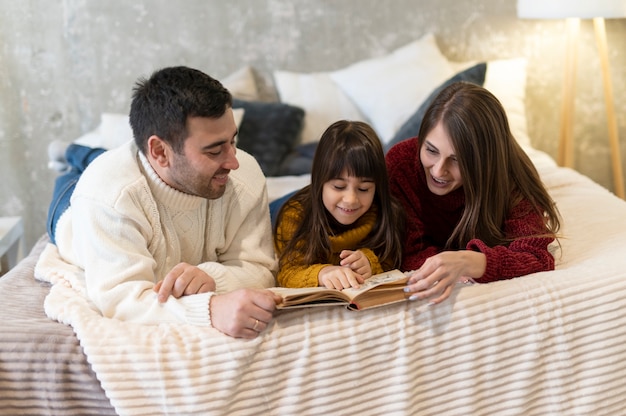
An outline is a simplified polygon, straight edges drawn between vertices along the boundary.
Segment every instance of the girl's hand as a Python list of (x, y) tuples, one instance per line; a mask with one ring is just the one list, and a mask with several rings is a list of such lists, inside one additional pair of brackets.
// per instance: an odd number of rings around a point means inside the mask
[(318, 275), (318, 280), (319, 286), (323, 286), (328, 288), (341, 290), (345, 288), (351, 288), (349, 287), (358, 288), (364, 281), (364, 279), (350, 268), (341, 266), (328, 266), (321, 269)]
[(469, 279), (482, 277), (486, 269), (486, 257), (483, 253), (465, 250), (459, 251), (445, 251), (428, 258), (420, 268), (412, 273), (405, 288), (405, 292), (411, 293), (410, 300), (425, 299), (431, 299), (428, 304), (436, 304), (441, 302), (448, 298), (457, 282), (463, 282)]
[(355, 251), (347, 250), (343, 250), (340, 254), (340, 258), (342, 259), (340, 263), (341, 266), (348, 267), (365, 280), (366, 279), (372, 276), (371, 264), (365, 253), (359, 250)]

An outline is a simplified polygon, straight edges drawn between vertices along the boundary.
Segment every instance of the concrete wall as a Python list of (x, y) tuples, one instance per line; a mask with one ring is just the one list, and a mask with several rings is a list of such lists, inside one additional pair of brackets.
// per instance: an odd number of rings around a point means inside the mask
[[(523, 55), (529, 59), (527, 94), (529, 130), (534, 146), (556, 156), (565, 40), (565, 22), (518, 20), (515, 0), (208, 0), (0, 0), (0, 215), (22, 215), (25, 221), (28, 248), (45, 232), (45, 219), (55, 176), (47, 167), (47, 144), (54, 139), (70, 141), (97, 126), (101, 112), (127, 112), (132, 85), (138, 77), (148, 75), (158, 67), (181, 64), (195, 67), (221, 78), (248, 64), (254, 67), (266, 99), (275, 99), (271, 70), (320, 71), (338, 69), (359, 60), (383, 54), (433, 31), (443, 52), (452, 60), (509, 58)], [(612, 184), (600, 68), (590, 22), (582, 22), (575, 123), (577, 169), (610, 189)], [(626, 142), (626, 20), (606, 21), (620, 134)], [(622, 158), (626, 160), (626, 144), (622, 144)]]

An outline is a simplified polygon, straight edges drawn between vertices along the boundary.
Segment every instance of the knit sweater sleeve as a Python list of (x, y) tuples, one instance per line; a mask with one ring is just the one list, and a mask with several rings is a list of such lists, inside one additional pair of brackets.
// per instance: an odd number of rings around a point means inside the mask
[(505, 232), (507, 236), (514, 239), (508, 246), (501, 246), (489, 247), (483, 241), (476, 239), (470, 241), (467, 245), (468, 250), (480, 251), (486, 255), (486, 270), (482, 277), (474, 279), (478, 282), (483, 283), (508, 279), (542, 271), (554, 270), (554, 256), (548, 251), (548, 246), (554, 239), (550, 237), (537, 237), (538, 231), (544, 229), (542, 216), (533, 210), (529, 202), (524, 200), (515, 207), (505, 223)]
[(366, 248), (360, 248), (359, 250), (363, 252), (367, 258), (369, 262), (371, 267), (371, 271), (372, 275), (381, 273), (386, 270), (389, 270), (390, 266), (381, 264), (379, 257), (370, 249)]
[[(320, 270), (329, 264), (321, 264), (305, 265), (301, 253), (293, 253), (292, 260), (285, 264), (281, 265), (277, 274), (277, 281), (279, 286), (288, 287), (315, 287), (319, 285), (318, 276)], [(288, 201), (285, 206), (276, 228), (276, 233), (274, 241), (277, 255), (280, 256), (286, 248), (287, 244), (293, 237), (302, 219), (303, 214), (301, 205), (292, 201)]]

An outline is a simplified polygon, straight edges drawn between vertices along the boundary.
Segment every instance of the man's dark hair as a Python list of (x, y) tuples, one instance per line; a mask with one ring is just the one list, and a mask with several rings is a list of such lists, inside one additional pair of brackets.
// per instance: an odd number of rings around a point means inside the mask
[(130, 111), (130, 124), (132, 128), (135, 142), (141, 151), (146, 155), (148, 138), (154, 134), (172, 146), (173, 150), (178, 153), (182, 153), (187, 133), (186, 124), (188, 117), (199, 117), (218, 118), (224, 115), (225, 111), (232, 106), (232, 97), (228, 90), (218, 81), (198, 70), (182, 66), (164, 68), (156, 71), (148, 79), (140, 78), (134, 87)]

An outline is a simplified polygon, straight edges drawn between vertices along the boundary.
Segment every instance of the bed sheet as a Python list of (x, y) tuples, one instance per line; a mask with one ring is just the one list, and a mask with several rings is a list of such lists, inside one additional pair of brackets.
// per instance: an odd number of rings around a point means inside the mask
[(35, 245), (28, 256), (0, 279), (0, 415), (7, 415), (112, 415), (116, 414), (93, 372), (71, 327), (52, 320), (45, 315), (43, 305), (50, 288), (50, 284), (34, 280), (34, 268), (39, 254), (49, 240), (45, 235)]

